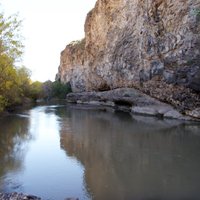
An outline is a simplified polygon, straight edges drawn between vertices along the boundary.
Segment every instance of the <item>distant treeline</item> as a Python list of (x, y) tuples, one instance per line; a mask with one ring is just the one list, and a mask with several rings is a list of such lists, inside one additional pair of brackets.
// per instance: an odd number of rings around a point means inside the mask
[(69, 83), (65, 84), (60, 83), (59, 81), (55, 81), (53, 82), (49, 80), (48, 81), (41, 83), (43, 82), (37, 82), (39, 81), (33, 82), (30, 86), (30, 92), (29, 97), (35, 101), (39, 99), (43, 99), (47, 101), (53, 99), (64, 99), (66, 98), (66, 94), (72, 91)]
[(15, 105), (19, 105), (27, 102), (41, 98), (49, 99), (54, 97), (59, 98), (65, 98), (66, 93), (70, 90), (70, 84), (62, 84), (56, 81), (55, 82), (47, 81), (43, 83), (37, 81), (33, 83), (30, 78), (31, 74), (30, 70), (23, 66), (17, 67), (16, 63), (20, 63), (19, 62), (22, 56), (24, 47), (22, 43), (23, 39), (20, 33), (21, 21), (17, 19), (17, 16), (15, 15), (8, 18), (5, 18), (3, 13), (0, 13), (0, 112), (5, 110), (5, 109)]

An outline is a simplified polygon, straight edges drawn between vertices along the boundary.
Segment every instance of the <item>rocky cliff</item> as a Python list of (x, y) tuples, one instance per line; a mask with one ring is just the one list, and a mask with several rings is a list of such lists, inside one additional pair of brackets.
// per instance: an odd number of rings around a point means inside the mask
[(57, 79), (65, 83), (70, 81), (73, 92), (92, 91), (101, 91), (124, 87), (133, 87), (163, 101), (168, 102), (183, 111), (193, 110), (200, 107), (200, 25), (200, 0), (98, 0), (93, 10), (88, 13), (85, 24), (85, 37), (82, 41), (70, 43), (61, 54), (61, 59)]

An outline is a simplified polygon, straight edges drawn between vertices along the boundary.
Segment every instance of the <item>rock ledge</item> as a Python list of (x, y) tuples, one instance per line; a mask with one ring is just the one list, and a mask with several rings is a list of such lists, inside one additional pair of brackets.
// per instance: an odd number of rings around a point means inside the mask
[(75, 93), (71, 93), (67, 95), (67, 102), (71, 103), (86, 104), (98, 106), (107, 106), (112, 107), (118, 110), (126, 111), (130, 112), (134, 114), (145, 115), (156, 116), (162, 118), (170, 118), (183, 120), (187, 120), (200, 121), (200, 109), (190, 110), (183, 114), (172, 106), (166, 103), (164, 103), (143, 93), (138, 90), (131, 88), (120, 88), (116, 89), (102, 92), (87, 92)]

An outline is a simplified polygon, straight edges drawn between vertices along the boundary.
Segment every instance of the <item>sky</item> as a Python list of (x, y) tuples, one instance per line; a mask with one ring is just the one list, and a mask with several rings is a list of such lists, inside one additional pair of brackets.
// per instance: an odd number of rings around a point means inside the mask
[(0, 0), (0, 7), (2, 12), (7, 16), (18, 13), (19, 19), (23, 19), (21, 31), (22, 35), (25, 39), (24, 40), (25, 49), (23, 58), (21, 64), (25, 66), (31, 70), (32, 74), (31, 79), (34, 81), (38, 80), (43, 82), (47, 80), (55, 81), (55, 76), (57, 72), (60, 61), (60, 53), (71, 41), (83, 39), (84, 35), (84, 24), (87, 13), (94, 7), (96, 0)]

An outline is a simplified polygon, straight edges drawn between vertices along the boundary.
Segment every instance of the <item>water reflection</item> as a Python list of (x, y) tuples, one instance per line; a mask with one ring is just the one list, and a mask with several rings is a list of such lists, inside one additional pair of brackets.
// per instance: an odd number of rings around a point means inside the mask
[(10, 116), (1, 119), (1, 132), (0, 139), (1, 150), (0, 181), (0, 191), (7, 192), (21, 192), (29, 194), (33, 194), (39, 196), (43, 199), (56, 200), (63, 200), (67, 197), (77, 197), (81, 199), (89, 199), (83, 185), (83, 167), (77, 159), (67, 156), (60, 147), (60, 138), (59, 134), (60, 118), (55, 113), (58, 106), (38, 106), (38, 107), (31, 109), (28, 115), (20, 114)]
[(21, 116), (17, 116), (13, 115), (14, 116), (9, 116), (0, 120), (0, 179), (0, 190), (7, 191), (7, 185), (11, 184), (12, 189), (13, 188), (20, 187), (20, 184), (16, 184), (10, 180), (9, 176), (7, 175), (10, 173), (15, 173), (22, 170), (23, 166), (23, 161), (25, 154), (27, 146), (26, 145), (27, 141), (31, 140), (31, 136), (28, 134), (29, 118)]
[(193, 124), (184, 125), (176, 121), (163, 121), (152, 118), (139, 117), (139, 116), (133, 118), (126, 114), (121, 113), (117, 114), (90, 110), (78, 110), (73, 108), (68, 110), (58, 109), (56, 114), (62, 117), (60, 136), (61, 147), (65, 150), (67, 155), (77, 158), (85, 167), (85, 180), (86, 188), (93, 198), (98, 200), (107, 199), (199, 199), (200, 193), (199, 189), (200, 185), (200, 127)]
[(147, 200), (166, 199), (174, 200), (183, 199), (199, 199), (200, 193), (200, 126), (195, 124), (182, 124), (182, 122), (171, 120), (159, 120), (155, 118), (149, 118), (138, 116), (131, 116), (125, 113), (106, 112), (102, 110), (81, 109), (76, 106), (60, 107), (62, 106), (41, 106), (33, 109), (29, 112), (25, 114), (13, 115), (0, 119), (0, 191), (23, 192), (33, 194), (40, 196), (44, 199), (61, 200), (67, 197), (78, 197), (80, 200), (85, 199), (104, 200), (121, 199)]

